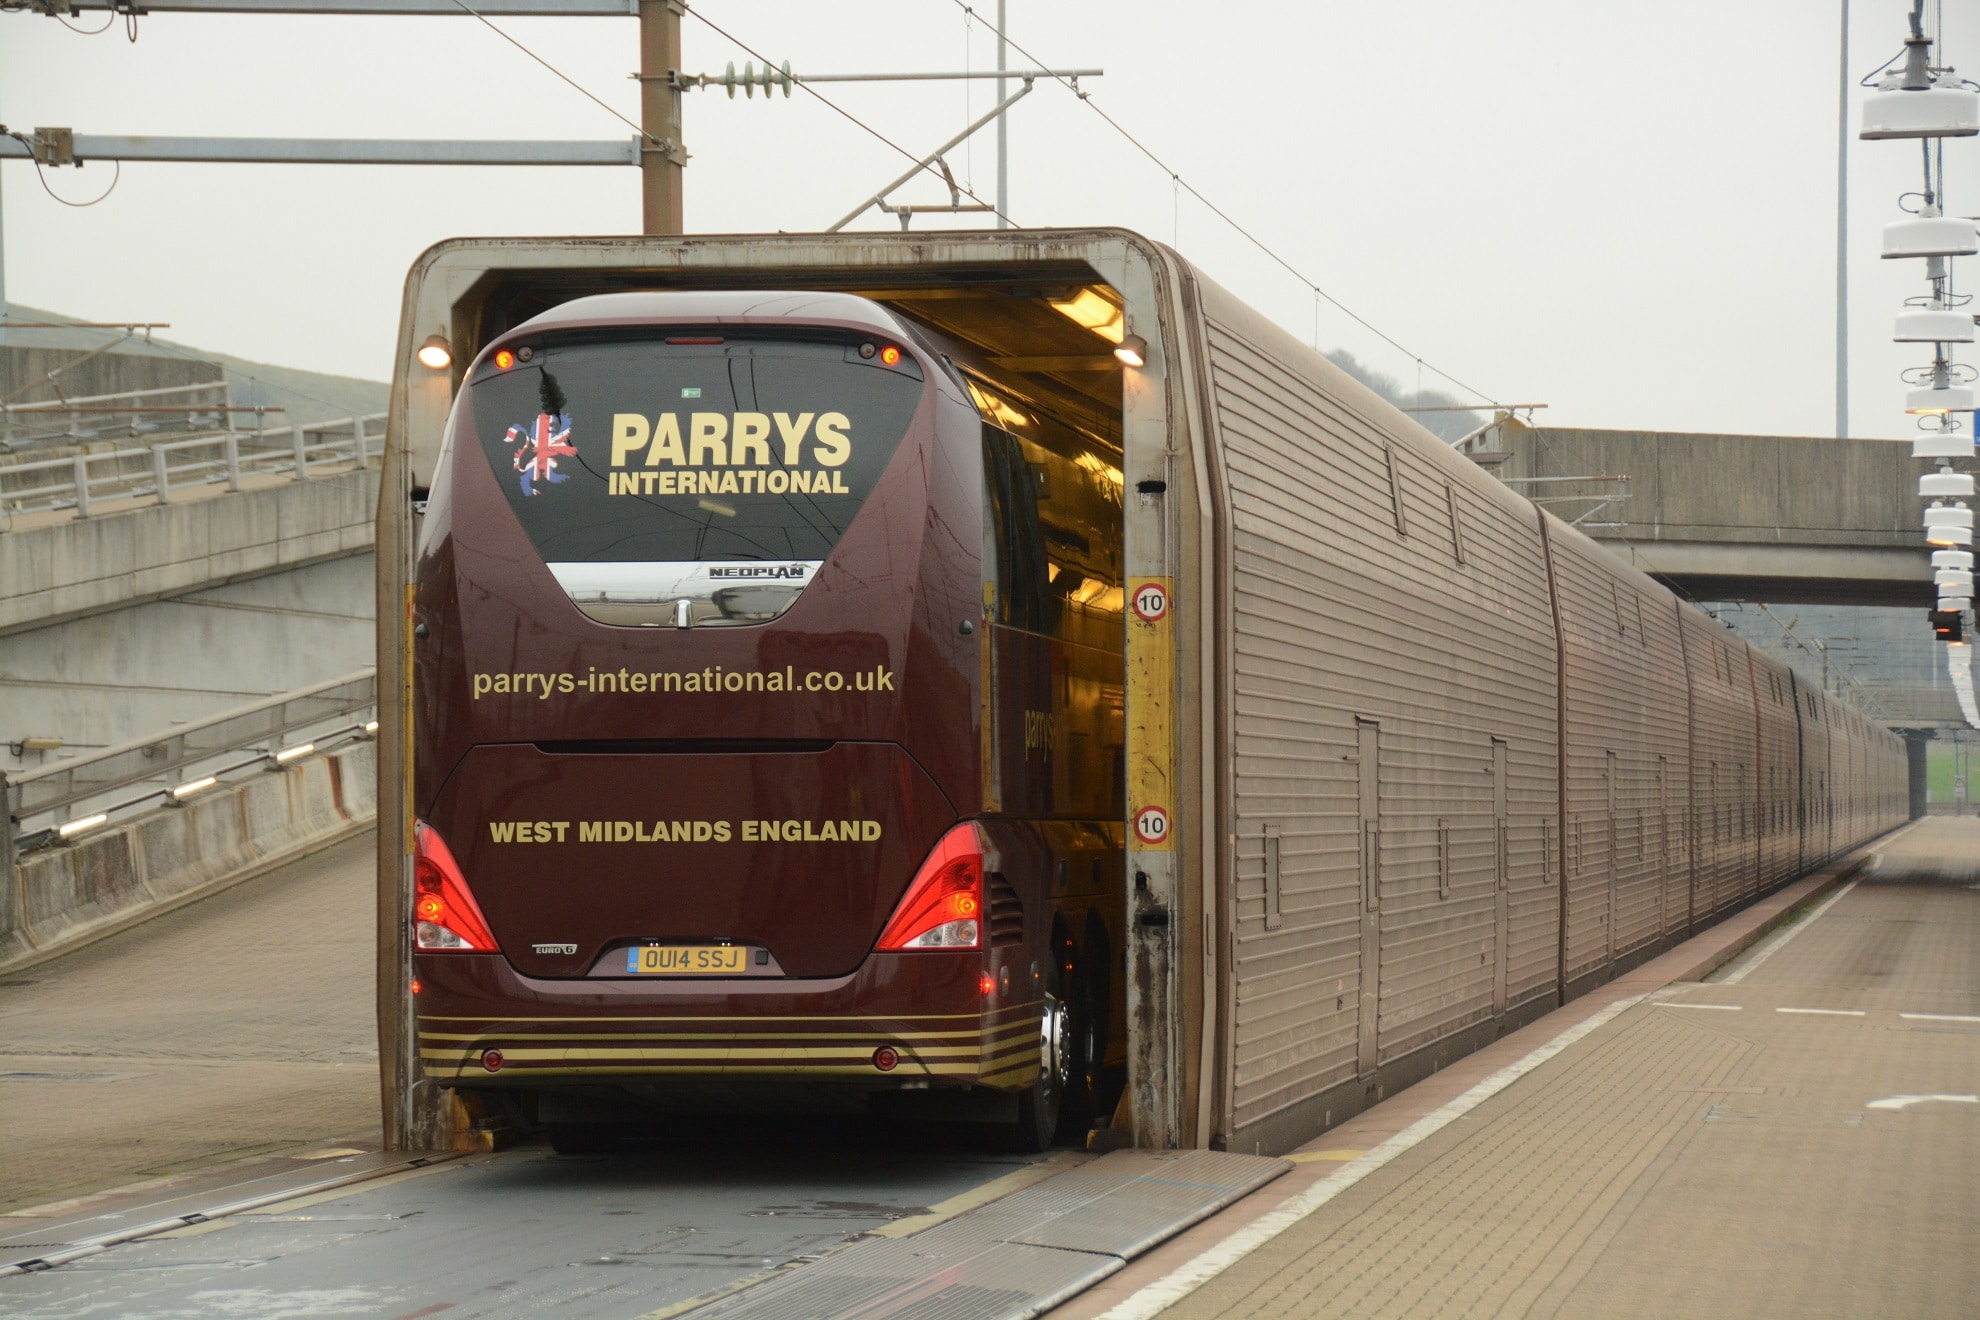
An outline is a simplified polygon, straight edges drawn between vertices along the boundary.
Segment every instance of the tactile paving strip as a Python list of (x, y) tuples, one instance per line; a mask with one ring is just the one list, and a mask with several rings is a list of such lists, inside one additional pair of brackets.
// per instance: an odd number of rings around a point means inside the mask
[(904, 1239), (870, 1239), (692, 1312), (694, 1320), (1020, 1320), (1039, 1315), (1115, 1271), (1135, 1257), (1292, 1168), (1285, 1160), (1211, 1152), (1116, 1152)]

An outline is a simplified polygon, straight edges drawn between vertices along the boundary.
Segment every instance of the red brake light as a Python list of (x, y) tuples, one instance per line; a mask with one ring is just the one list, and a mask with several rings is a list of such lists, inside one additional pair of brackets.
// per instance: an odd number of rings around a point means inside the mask
[(891, 367), (899, 363), (902, 356), (901, 350), (897, 347), (892, 345), (887, 345), (880, 350), (880, 359), (883, 364)]
[(925, 859), (876, 945), (879, 950), (982, 948), (981, 919), (983, 904), (982, 846), (974, 824), (966, 821), (947, 832)]
[(415, 823), (414, 894), (415, 946), (422, 951), (498, 951), (496, 943), (446, 843), (433, 828), (422, 822)]

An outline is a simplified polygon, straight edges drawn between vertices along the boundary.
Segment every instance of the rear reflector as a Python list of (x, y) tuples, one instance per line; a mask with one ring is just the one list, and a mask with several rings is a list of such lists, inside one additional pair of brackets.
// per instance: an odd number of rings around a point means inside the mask
[(964, 822), (946, 833), (922, 864), (876, 946), (881, 950), (980, 948), (983, 911), (982, 845), (974, 822)]
[(494, 939), (447, 844), (435, 830), (421, 821), (415, 824), (415, 877), (414, 914), (416, 947), (423, 951), (498, 951)]

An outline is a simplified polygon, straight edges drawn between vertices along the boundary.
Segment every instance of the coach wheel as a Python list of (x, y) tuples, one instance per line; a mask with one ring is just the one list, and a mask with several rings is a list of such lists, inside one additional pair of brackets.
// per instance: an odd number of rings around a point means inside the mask
[(600, 1154), (615, 1151), (620, 1145), (625, 1133), (621, 1126), (610, 1124), (551, 1124), (547, 1130), (547, 1138), (553, 1150), (561, 1155)]
[(1078, 961), (1068, 996), (1066, 1019), (1066, 1078), (1057, 1140), (1083, 1146), (1088, 1132), (1102, 1112), (1106, 1034), (1104, 990), (1097, 990), (1093, 969), (1085, 958)]
[(1078, 1039), (1084, 1086), (1093, 1124), (1106, 1122), (1112, 1110), (1111, 1090), (1114, 1080), (1107, 1069), (1113, 1013), (1112, 980), (1113, 957), (1106, 928), (1096, 913), (1090, 912), (1081, 949), (1079, 977), (1084, 993), (1084, 1031)]
[(1022, 1152), (1035, 1152), (1049, 1149), (1057, 1133), (1067, 1077), (1070, 1042), (1067, 1005), (1060, 991), (1060, 979), (1055, 967), (1043, 1001), (1038, 1022), (1039, 1070), (1036, 1081), (1019, 1094), (1018, 1114), (1012, 1133), (1014, 1147)]

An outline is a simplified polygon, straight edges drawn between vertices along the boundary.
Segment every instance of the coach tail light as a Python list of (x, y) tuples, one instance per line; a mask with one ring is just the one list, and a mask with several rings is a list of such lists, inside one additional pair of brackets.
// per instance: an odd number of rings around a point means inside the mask
[(972, 949), (982, 947), (983, 879), (983, 850), (975, 824), (966, 822), (947, 831), (922, 864), (876, 945), (879, 950), (939, 949)]
[(415, 824), (414, 922), (416, 947), (423, 951), (498, 951), (498, 947), (447, 844), (434, 829), (422, 822)]

